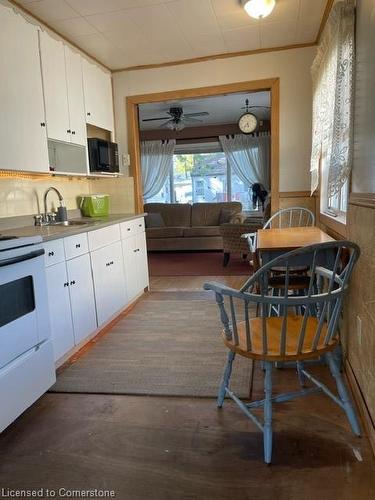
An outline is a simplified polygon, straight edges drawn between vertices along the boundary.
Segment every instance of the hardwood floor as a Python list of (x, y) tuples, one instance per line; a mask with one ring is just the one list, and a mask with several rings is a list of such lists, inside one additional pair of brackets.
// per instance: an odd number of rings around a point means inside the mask
[[(113, 490), (118, 500), (270, 500), (373, 500), (375, 489), (375, 461), (367, 439), (353, 436), (341, 409), (321, 394), (278, 405), (274, 410), (275, 426), (273, 464), (269, 467), (263, 463), (262, 435), (232, 402), (226, 401), (223, 409), (217, 410), (214, 399), (204, 398), (127, 396), (49, 393), (45, 395), (0, 435), (0, 498), (5, 498), (6, 489), (50, 489), (57, 493), (53, 498), (64, 498), (60, 488), (79, 490), (96, 489)], [(151, 289), (164, 295), (170, 294), (172, 308), (174, 291), (182, 293), (201, 292), (204, 281), (220, 281), (231, 286), (240, 286), (244, 277), (211, 277), (179, 277), (155, 278), (151, 280)], [(298, 385), (294, 370), (282, 369), (274, 372), (275, 392), (282, 392), (296, 389)], [(255, 371), (253, 395), (261, 398), (263, 372), (258, 366)], [(325, 376), (322, 367), (313, 367), (316, 374)]]
[(150, 291), (167, 291), (171, 292), (182, 291), (201, 291), (203, 288), (203, 284), (208, 281), (216, 281), (234, 288), (240, 288), (247, 278), (243, 276), (170, 276), (166, 277), (150, 277)]

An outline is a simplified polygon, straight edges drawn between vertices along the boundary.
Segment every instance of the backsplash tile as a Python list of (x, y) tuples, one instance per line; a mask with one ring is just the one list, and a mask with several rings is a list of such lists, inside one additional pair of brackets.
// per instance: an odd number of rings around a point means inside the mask
[[(134, 199), (133, 178), (127, 177), (111, 179), (95, 179), (45, 176), (28, 174), (21, 174), (17, 175), (11, 174), (10, 176), (0, 177), (0, 218), (24, 215), (33, 215), (44, 211), (43, 202), (44, 192), (51, 186), (56, 187), (61, 193), (69, 210), (77, 209), (80, 195), (103, 192), (111, 196), (110, 213), (134, 213)], [(57, 207), (57, 197), (52, 192), (48, 198), (48, 210)]]

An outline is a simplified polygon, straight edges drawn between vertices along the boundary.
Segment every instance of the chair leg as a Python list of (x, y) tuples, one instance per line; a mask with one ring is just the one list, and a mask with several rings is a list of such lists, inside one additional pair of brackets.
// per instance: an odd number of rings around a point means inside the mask
[(264, 460), (267, 464), (271, 463), (272, 453), (272, 373), (273, 363), (269, 361), (264, 362), (265, 367), (264, 390), (265, 395), (264, 406), (264, 423), (263, 430), (264, 452)]
[(306, 378), (302, 372), (304, 366), (303, 362), (299, 361), (297, 361), (296, 364), (297, 371), (299, 382), (302, 388), (306, 387)]
[(347, 388), (341, 373), (337, 362), (334, 358), (333, 354), (330, 352), (326, 354), (326, 358), (332, 375), (335, 379), (339, 396), (343, 404), (344, 408), (346, 414), (354, 434), (360, 437), (361, 433), (358, 420), (358, 419)]
[(232, 368), (232, 364), (235, 357), (235, 353), (231, 351), (228, 352), (226, 367), (225, 365), (225, 367), (221, 383), (219, 389), (217, 400), (217, 407), (220, 408), (223, 406), (224, 399), (226, 394), (226, 387), (228, 387), (229, 381), (231, 376)]
[(226, 267), (228, 265), (230, 258), (230, 254), (229, 252), (225, 252), (223, 258), (223, 267)]

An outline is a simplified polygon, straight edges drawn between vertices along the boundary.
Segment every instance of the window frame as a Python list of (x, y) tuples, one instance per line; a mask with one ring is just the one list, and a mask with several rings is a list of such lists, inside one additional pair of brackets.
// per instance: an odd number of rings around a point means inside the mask
[[(345, 217), (340, 217), (339, 214), (335, 216), (328, 213), (323, 210), (322, 198), (325, 193), (323, 187), (323, 180), (324, 178), (323, 173), (322, 158), (320, 159), (319, 176), (319, 186), (317, 190), (318, 196), (318, 215), (319, 223), (325, 226), (336, 234), (345, 238), (347, 237), (347, 212), (345, 213)], [(349, 198), (351, 190), (351, 177), (348, 180), (347, 205), (347, 209), (349, 206)]]

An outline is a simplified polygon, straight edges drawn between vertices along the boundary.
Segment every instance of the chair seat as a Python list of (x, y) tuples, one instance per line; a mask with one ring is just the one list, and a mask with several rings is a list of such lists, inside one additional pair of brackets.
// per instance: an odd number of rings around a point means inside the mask
[(267, 329), (268, 353), (263, 355), (262, 325), (263, 319), (258, 317), (250, 320), (251, 341), (252, 347), (250, 351), (246, 348), (246, 329), (245, 322), (238, 322), (237, 327), (239, 339), (239, 345), (235, 345), (232, 340), (227, 340), (223, 332), (224, 343), (230, 350), (248, 358), (259, 359), (271, 361), (301, 360), (319, 356), (325, 352), (333, 350), (338, 342), (338, 338), (334, 338), (328, 345), (323, 344), (327, 330), (327, 324), (323, 325), (317, 347), (317, 350), (312, 351), (312, 345), (317, 329), (319, 320), (314, 317), (309, 317), (307, 321), (303, 348), (301, 353), (297, 355), (297, 349), (303, 318), (304, 317), (290, 314), (287, 319), (286, 350), (285, 356), (280, 354), (280, 343), (283, 317), (270, 317), (266, 319)]

